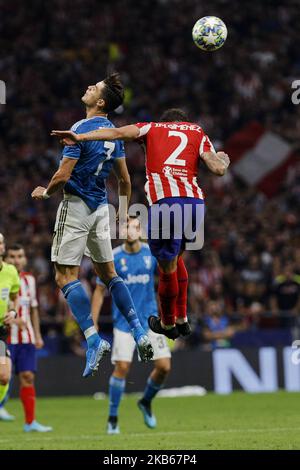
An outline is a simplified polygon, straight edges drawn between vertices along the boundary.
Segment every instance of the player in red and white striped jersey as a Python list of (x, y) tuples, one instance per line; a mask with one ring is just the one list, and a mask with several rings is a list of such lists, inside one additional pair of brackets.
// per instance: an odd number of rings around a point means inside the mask
[(20, 276), (21, 284), (19, 294), (19, 308), (17, 314), (17, 318), (11, 327), (8, 339), (9, 350), (16, 375), (18, 375), (20, 386), (20, 398), (23, 405), (25, 417), (25, 423), (24, 430), (27, 432), (32, 431), (45, 432), (52, 431), (51, 427), (41, 425), (35, 419), (35, 410), (36, 396), (34, 382), (36, 370), (36, 349), (41, 349), (44, 345), (40, 329), (38, 305), (36, 290), (36, 282), (33, 275), (24, 271), (27, 261), (24, 248), (18, 244), (9, 246), (7, 250), (6, 260), (15, 266)]
[[(215, 174), (220, 176), (224, 175), (230, 162), (228, 156), (223, 152), (216, 153), (210, 140), (199, 125), (189, 121), (185, 113), (179, 109), (170, 109), (165, 112), (159, 122), (142, 123), (111, 129), (101, 129), (85, 134), (76, 134), (70, 131), (53, 131), (52, 134), (62, 138), (67, 145), (89, 140), (114, 140), (118, 139), (139, 141), (144, 147), (146, 158), (146, 173), (147, 179), (145, 190), (150, 207), (149, 211), (148, 240), (152, 254), (157, 258), (159, 266), (159, 282), (158, 291), (160, 303), (160, 320), (150, 316), (149, 323), (150, 328), (157, 333), (164, 334), (170, 338), (174, 339), (180, 335), (186, 336), (190, 331), (187, 319), (187, 295), (188, 275), (182, 256), (188, 242), (193, 239), (186, 237), (186, 228), (191, 225), (197, 230), (203, 221), (204, 215), (204, 203), (202, 191), (197, 183), (197, 177), (200, 160)], [(169, 210), (168, 220), (158, 212), (167, 206)], [(171, 213), (175, 204), (180, 210), (175, 218)], [(166, 235), (165, 227), (170, 228), (171, 222), (171, 234)], [(180, 236), (176, 231), (179, 225), (181, 232)], [(161, 217), (157, 224), (157, 216)], [(156, 229), (152, 229), (156, 223)]]

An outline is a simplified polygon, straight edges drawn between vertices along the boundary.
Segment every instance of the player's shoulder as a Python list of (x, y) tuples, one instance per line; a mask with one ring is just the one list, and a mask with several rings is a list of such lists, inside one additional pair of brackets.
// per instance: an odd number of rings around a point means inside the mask
[(100, 128), (103, 127), (107, 128), (108, 127), (114, 127), (113, 123), (108, 119), (106, 117), (98, 116), (93, 116), (95, 117), (83, 119), (79, 121), (76, 122), (71, 128), (72, 131), (76, 133), (80, 133), (87, 132), (91, 130), (95, 130)]
[(112, 250), (114, 258), (116, 258), (122, 254), (123, 253), (123, 249), (122, 245), (116, 247)]
[(142, 242), (141, 245), (141, 252), (149, 254), (151, 254), (151, 251), (149, 246), (148, 243), (144, 242)]
[(18, 276), (18, 272), (15, 266), (12, 264), (5, 262), (3, 262), (3, 268), (2, 268), (5, 273), (13, 275), (17, 274)]

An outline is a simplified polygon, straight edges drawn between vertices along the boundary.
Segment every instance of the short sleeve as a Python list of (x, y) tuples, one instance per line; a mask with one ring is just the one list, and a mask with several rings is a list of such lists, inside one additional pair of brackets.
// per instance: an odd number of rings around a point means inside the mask
[(123, 158), (125, 157), (125, 153), (124, 142), (120, 140), (116, 140), (118, 141), (115, 141), (115, 148), (113, 154), (114, 158)]
[(151, 122), (145, 123), (139, 123), (133, 124), (140, 129), (140, 131), (139, 135), (137, 139), (140, 139), (147, 135), (151, 128)]
[(214, 147), (209, 138), (206, 134), (204, 134), (201, 140), (199, 149), (199, 153), (200, 157), (204, 152), (215, 152), (215, 151)]
[(34, 308), (38, 307), (37, 293), (36, 290), (36, 283), (35, 279), (31, 274), (28, 278), (30, 293), (30, 303), (32, 308)]
[[(62, 153), (62, 157), (65, 157), (73, 159), (79, 159), (81, 154), (82, 148), (82, 143), (80, 142), (74, 145), (64, 146)], [(86, 132), (86, 130), (83, 123), (75, 123), (71, 128), (71, 129), (74, 133), (79, 134)]]
[(10, 290), (10, 294), (15, 294), (19, 292), (20, 288), (20, 278), (18, 273), (15, 267), (13, 266), (11, 266), (12, 272), (12, 276), (11, 278), (12, 282)]

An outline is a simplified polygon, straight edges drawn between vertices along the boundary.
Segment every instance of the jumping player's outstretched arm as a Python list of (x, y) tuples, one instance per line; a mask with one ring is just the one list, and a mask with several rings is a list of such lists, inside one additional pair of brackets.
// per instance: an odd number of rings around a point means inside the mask
[(47, 199), (51, 195), (60, 189), (62, 189), (67, 182), (70, 178), (73, 170), (78, 160), (73, 158), (63, 157), (60, 165), (58, 169), (52, 177), (49, 183), (47, 188), (39, 186), (33, 191), (31, 195), (33, 199)]
[(222, 176), (225, 174), (228, 167), (230, 163), (230, 160), (227, 154), (223, 152), (218, 152), (216, 153), (212, 151), (207, 151), (209, 152), (203, 152), (200, 156), (204, 162), (211, 172), (215, 174), (215, 175)]
[(61, 139), (65, 145), (73, 145), (76, 143), (85, 141), (108, 140), (122, 140), (127, 141), (134, 140), (138, 138), (140, 134), (140, 130), (137, 126), (133, 125), (130, 125), (117, 128), (104, 128), (86, 133), (78, 134), (68, 130), (66, 131), (53, 130), (51, 133), (52, 136), (55, 136)]

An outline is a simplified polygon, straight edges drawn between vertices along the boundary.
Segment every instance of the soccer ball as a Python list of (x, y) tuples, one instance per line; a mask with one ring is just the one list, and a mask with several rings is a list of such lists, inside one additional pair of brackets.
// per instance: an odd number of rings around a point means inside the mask
[(194, 26), (192, 32), (193, 40), (197, 47), (205, 51), (213, 51), (218, 49), (223, 46), (226, 40), (227, 36), (227, 28), (225, 24), (222, 20), (217, 17), (213, 16), (205, 16), (197, 21)]

